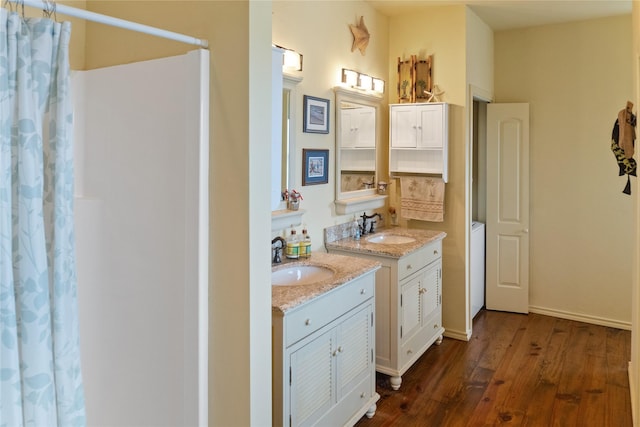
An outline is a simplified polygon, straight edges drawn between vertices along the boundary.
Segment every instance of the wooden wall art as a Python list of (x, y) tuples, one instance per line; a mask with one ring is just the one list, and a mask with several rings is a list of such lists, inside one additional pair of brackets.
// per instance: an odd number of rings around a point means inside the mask
[(432, 68), (432, 62), (433, 56), (429, 55), (426, 60), (420, 60), (414, 59), (415, 75), (415, 102), (421, 102), (428, 101), (430, 95), (433, 91)]
[(402, 61), (398, 56), (398, 103), (404, 103), (427, 102), (434, 100), (434, 87), (432, 75), (433, 59), (433, 55), (428, 56), (425, 60), (418, 60), (416, 55), (411, 55), (410, 59)]
[(414, 75), (415, 71), (414, 62), (415, 56), (412, 55), (410, 59), (404, 61), (398, 56), (398, 81), (397, 85), (398, 99), (398, 103), (411, 103), (415, 102), (415, 83), (414, 85), (415, 77)]

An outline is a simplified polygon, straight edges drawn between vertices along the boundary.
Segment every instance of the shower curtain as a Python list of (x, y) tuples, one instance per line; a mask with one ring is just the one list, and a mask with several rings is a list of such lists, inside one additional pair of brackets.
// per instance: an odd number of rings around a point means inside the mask
[(86, 424), (79, 352), (74, 229), (73, 216), (73, 183), (72, 110), (69, 83), (68, 47), (70, 35), (70, 23), (55, 23), (48, 18), (25, 18), (17, 13), (0, 8), (0, 426), (69, 426)]

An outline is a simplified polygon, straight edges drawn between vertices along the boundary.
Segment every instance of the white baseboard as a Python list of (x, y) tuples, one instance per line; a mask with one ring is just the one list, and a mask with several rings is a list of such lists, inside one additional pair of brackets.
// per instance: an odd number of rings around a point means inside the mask
[(632, 363), (630, 360), (628, 368), (628, 377), (629, 383), (630, 395), (632, 414), (632, 426), (638, 426), (637, 412), (636, 403), (636, 386), (633, 373)]
[(588, 315), (541, 307), (533, 306), (529, 306), (529, 311), (533, 313), (551, 316), (571, 320), (608, 327), (626, 330), (631, 330), (631, 322), (625, 322), (618, 320), (610, 319), (602, 317)]
[(463, 341), (469, 341), (471, 337), (471, 335), (470, 331), (465, 332), (447, 329), (445, 327), (445, 331), (443, 335), (448, 338), (450, 338)]

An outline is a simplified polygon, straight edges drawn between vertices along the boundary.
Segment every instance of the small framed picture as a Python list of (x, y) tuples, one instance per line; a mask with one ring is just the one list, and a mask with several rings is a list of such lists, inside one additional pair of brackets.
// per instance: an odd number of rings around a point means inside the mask
[(303, 149), (303, 160), (302, 185), (304, 186), (328, 183), (329, 164), (328, 160), (329, 150), (325, 149)]
[(326, 99), (318, 98), (306, 95), (303, 96), (303, 132), (308, 133), (321, 133), (325, 134), (329, 133), (330, 100)]

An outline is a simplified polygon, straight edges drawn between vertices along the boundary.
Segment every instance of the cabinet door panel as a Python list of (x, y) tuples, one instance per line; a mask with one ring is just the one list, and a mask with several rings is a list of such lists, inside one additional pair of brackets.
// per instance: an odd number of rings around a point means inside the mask
[(391, 148), (416, 148), (416, 115), (414, 107), (393, 107), (391, 110)]
[(418, 109), (417, 118), (418, 134), (417, 146), (420, 148), (442, 148), (443, 144), (443, 108), (438, 104), (437, 106), (423, 106)]
[(340, 399), (356, 386), (365, 377), (370, 374), (372, 360), (371, 345), (371, 331), (373, 318), (371, 305), (367, 305), (352, 316), (347, 319), (338, 327), (337, 332), (338, 351), (336, 359), (337, 363), (338, 395), (338, 399)]
[(424, 281), (422, 295), (422, 301), (423, 305), (422, 316), (423, 320), (430, 316), (435, 311), (439, 308), (439, 292), (440, 270), (439, 263), (435, 263), (428, 267), (424, 276)]
[(333, 361), (333, 353), (336, 348), (335, 330), (330, 330), (294, 352), (290, 357), (291, 376), (290, 393), (290, 409), (292, 426), (304, 426), (311, 425), (323, 414), (329, 410), (336, 401), (335, 384), (335, 365)]
[(354, 117), (353, 110), (341, 110), (341, 147), (355, 147), (357, 140), (357, 117)]
[(419, 273), (411, 277), (401, 284), (401, 316), (402, 321), (401, 326), (401, 342), (404, 342), (411, 338), (421, 328), (420, 301), (420, 292), (423, 275)]
[(363, 147), (370, 148), (375, 147), (376, 140), (375, 133), (376, 128), (375, 119), (375, 109), (363, 109), (358, 112), (357, 143), (357, 147)]

